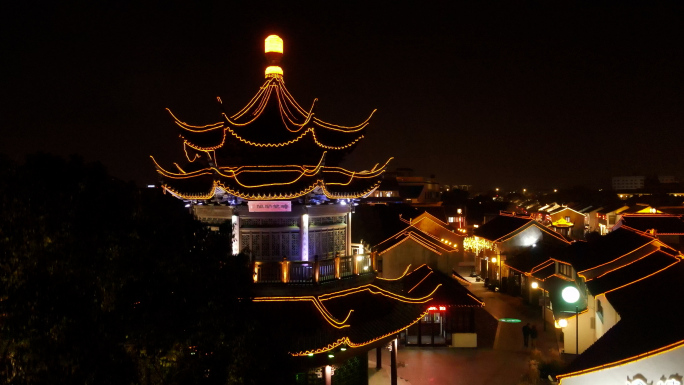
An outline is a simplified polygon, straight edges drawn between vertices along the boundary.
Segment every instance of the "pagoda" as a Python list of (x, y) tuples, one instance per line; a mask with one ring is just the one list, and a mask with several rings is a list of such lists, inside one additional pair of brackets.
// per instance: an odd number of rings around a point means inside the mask
[(274, 34), (265, 39), (265, 53), (268, 64), (265, 73), (265, 82), (245, 107), (232, 115), (222, 111), (217, 121), (203, 125), (189, 125), (168, 110), (180, 132), (185, 159), (182, 166), (175, 162), (175, 171), (162, 167), (155, 161), (164, 191), (186, 201), (198, 219), (210, 224), (231, 221), (233, 226), (232, 251), (236, 254), (247, 250), (256, 261), (306, 261), (352, 255), (351, 244), (351, 214), (356, 199), (368, 196), (377, 188), (388, 161), (382, 165), (377, 164), (369, 170), (353, 171), (339, 167), (339, 163), (363, 137), (372, 115), (355, 126), (342, 126), (319, 119), (315, 113), (316, 99), (308, 109), (301, 106), (287, 90), (280, 61), (283, 55), (283, 40)]

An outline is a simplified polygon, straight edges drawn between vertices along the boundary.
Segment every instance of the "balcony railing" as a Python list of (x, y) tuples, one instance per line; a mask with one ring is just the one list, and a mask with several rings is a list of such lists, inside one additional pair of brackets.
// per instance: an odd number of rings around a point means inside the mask
[(360, 254), (355, 256), (337, 257), (315, 261), (259, 261), (253, 262), (254, 280), (257, 283), (291, 283), (310, 284), (327, 282), (348, 277), (369, 274), (375, 272), (375, 257), (371, 254)]

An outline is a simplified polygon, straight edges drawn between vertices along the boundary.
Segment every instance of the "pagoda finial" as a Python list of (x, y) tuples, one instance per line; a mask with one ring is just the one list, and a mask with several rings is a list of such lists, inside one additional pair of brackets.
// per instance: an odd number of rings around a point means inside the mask
[(269, 35), (265, 40), (265, 54), (267, 59), (268, 65), (265, 71), (266, 78), (273, 77), (283, 77), (283, 71), (280, 65), (280, 61), (283, 55), (283, 39), (276, 35)]

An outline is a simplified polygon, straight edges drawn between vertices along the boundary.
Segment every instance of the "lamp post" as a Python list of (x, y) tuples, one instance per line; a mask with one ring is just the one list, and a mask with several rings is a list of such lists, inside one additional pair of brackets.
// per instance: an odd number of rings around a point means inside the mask
[[(494, 263), (495, 264), (494, 269), (494, 273), (498, 279), (498, 275), (496, 269), (497, 258), (496, 257), (492, 257), (491, 259), (492, 263)], [(496, 283), (496, 280), (495, 281)]]
[(562, 290), (562, 297), (564, 301), (570, 304), (576, 304), (575, 310), (576, 318), (576, 354), (579, 354), (579, 320), (579, 305), (575, 303), (579, 300), (580, 294), (577, 288), (573, 286), (568, 286)]
[(541, 287), (538, 282), (532, 282), (531, 287), (534, 289), (540, 288), (543, 301), (542, 308), (543, 329), (543, 331), (546, 331), (545, 313), (546, 303), (546, 296), (543, 287), (543, 283)]

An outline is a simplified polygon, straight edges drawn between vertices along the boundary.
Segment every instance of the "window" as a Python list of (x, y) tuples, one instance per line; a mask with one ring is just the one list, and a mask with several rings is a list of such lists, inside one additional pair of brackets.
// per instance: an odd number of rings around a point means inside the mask
[(596, 314), (603, 324), (603, 310), (602, 305), (600, 300), (597, 300), (596, 303)]
[(449, 218), (448, 216), (448, 222), (451, 223), (455, 222), (455, 218), (450, 216)]
[(565, 216), (565, 220), (566, 222), (570, 222), (570, 216)]
[(561, 263), (559, 263), (558, 270), (559, 273), (568, 277), (572, 277), (572, 267), (569, 265)]

